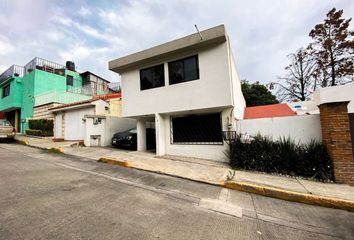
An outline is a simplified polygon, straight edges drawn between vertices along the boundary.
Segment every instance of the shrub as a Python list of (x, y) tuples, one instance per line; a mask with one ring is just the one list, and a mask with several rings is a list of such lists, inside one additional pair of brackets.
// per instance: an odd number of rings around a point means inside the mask
[(26, 129), (25, 131), (27, 135), (40, 136), (42, 136), (42, 134), (41, 130), (30, 129)]
[[(53, 120), (43, 119), (37, 119), (35, 120), (29, 120), (29, 126), (30, 130), (39, 130), (41, 131), (41, 135), (40, 136), (53, 136), (53, 131), (54, 125)], [(27, 131), (26, 129), (26, 133), (27, 135)], [(28, 135), (32, 135), (34, 134), (30, 134)], [(36, 135), (38, 136), (40, 135)]]
[(289, 138), (281, 138), (275, 141), (271, 140), (269, 137), (258, 135), (249, 141), (245, 141), (239, 134), (235, 140), (230, 143), (229, 157), (231, 167), (237, 169), (252, 170), (270, 173), (275, 173), (286, 174), (294, 176), (300, 176), (322, 180), (334, 180), (333, 168), (331, 160), (323, 144), (315, 141), (305, 144), (296, 143)]

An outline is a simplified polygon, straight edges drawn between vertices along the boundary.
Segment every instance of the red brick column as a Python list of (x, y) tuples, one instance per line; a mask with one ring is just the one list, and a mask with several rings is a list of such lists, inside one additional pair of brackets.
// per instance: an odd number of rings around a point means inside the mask
[(319, 105), (323, 141), (333, 162), (334, 168), (334, 173), (336, 182), (340, 183), (344, 183), (354, 185), (354, 163), (350, 129), (348, 112), (347, 107), (348, 102), (337, 102), (333, 103), (327, 103)]

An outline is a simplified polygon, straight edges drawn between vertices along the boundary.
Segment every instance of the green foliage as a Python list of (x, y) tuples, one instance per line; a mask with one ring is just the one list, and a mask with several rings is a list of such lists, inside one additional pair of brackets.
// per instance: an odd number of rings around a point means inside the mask
[(259, 82), (253, 83), (252, 84), (245, 80), (243, 80), (241, 85), (243, 94), (246, 101), (246, 105), (249, 106), (256, 106), (263, 105), (274, 104), (278, 103), (278, 101), (274, 95), (269, 91), (265, 85), (259, 84)]
[[(40, 130), (41, 134), (42, 135), (35, 135), (37, 136), (53, 136), (53, 132), (54, 126), (53, 120), (43, 119), (39, 119), (35, 120), (29, 120), (29, 129), (26, 130), (26, 135), (27, 133), (28, 135), (27, 130)], [(35, 134), (28, 134), (30, 135), (34, 135)]]
[(236, 141), (231, 142), (229, 151), (230, 165), (235, 169), (254, 170), (263, 172), (285, 174), (296, 176), (300, 176), (322, 180), (334, 180), (334, 178), (332, 162), (323, 144), (313, 141), (307, 144), (296, 143), (289, 138), (281, 138), (276, 141), (271, 140), (269, 137), (258, 135), (249, 141), (245, 142), (239, 134), (235, 140)]
[(40, 130), (30, 129), (26, 129), (25, 131), (27, 135), (38, 136), (42, 136), (42, 131)]

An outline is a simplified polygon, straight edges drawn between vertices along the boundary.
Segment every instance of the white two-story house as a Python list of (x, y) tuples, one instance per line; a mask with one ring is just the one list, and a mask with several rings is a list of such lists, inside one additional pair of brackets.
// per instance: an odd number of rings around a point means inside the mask
[(227, 144), (223, 141), (223, 131), (235, 131), (234, 120), (242, 118), (245, 102), (241, 90), (240, 80), (236, 69), (231, 47), (224, 25), (221, 25), (175, 40), (126, 56), (113, 60), (109, 62), (109, 69), (120, 74), (123, 99), (122, 106), (122, 116), (137, 119), (137, 137), (138, 151), (146, 151), (146, 127), (156, 127), (156, 156), (168, 155), (191, 157), (222, 161), (227, 161), (225, 153), (228, 148)]

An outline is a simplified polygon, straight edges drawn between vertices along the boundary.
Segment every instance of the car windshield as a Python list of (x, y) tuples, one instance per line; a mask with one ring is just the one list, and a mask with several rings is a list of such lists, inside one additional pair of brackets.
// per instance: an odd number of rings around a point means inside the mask
[(137, 129), (131, 129), (127, 131), (130, 133), (137, 133)]
[(10, 122), (9, 122), (5, 120), (0, 120), (0, 127), (7, 126), (11, 126)]

